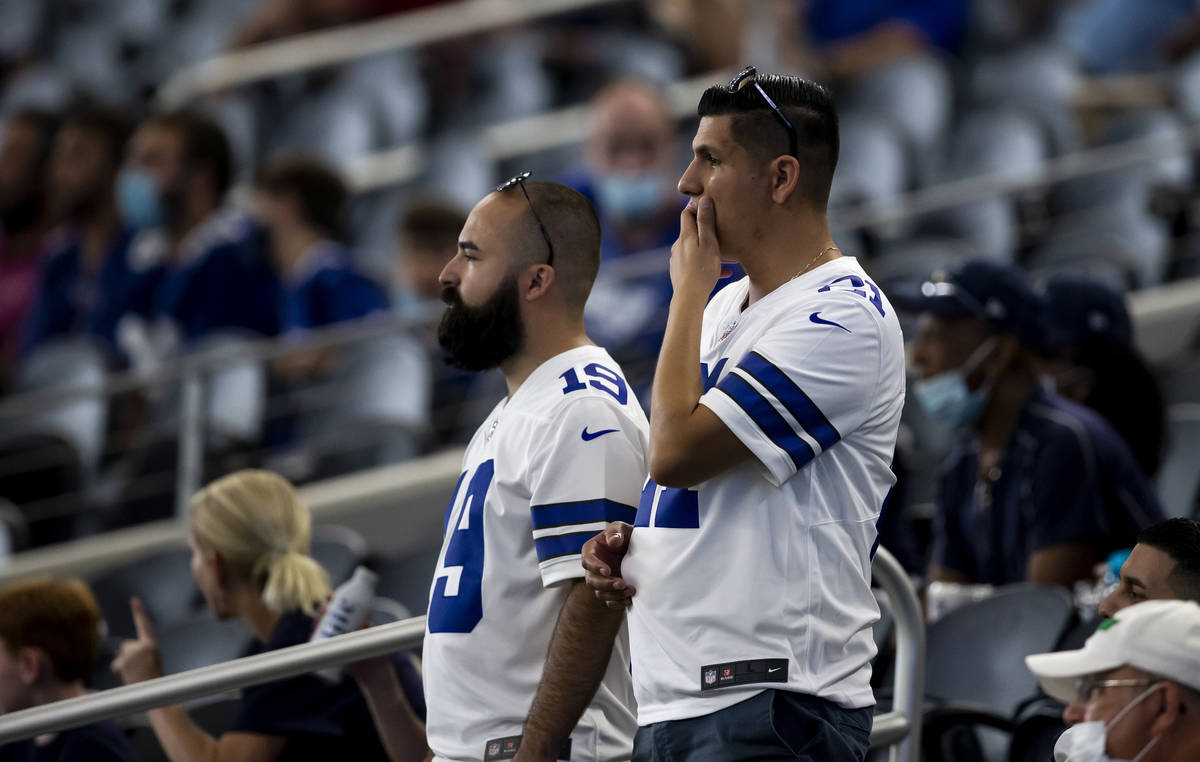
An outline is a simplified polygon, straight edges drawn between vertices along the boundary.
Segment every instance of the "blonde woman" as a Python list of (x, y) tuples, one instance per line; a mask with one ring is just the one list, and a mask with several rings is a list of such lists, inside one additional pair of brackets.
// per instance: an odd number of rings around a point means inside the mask
[[(284, 478), (266, 471), (240, 471), (212, 483), (194, 496), (189, 507), (192, 572), (211, 613), (219, 619), (240, 619), (258, 640), (253, 652), (258, 653), (307, 642), (313, 630), (313, 614), (330, 591), (326, 573), (309, 555), (311, 515), (293, 488)], [(179, 705), (149, 711), (152, 727), (171, 762), (267, 762), (298, 760), (387, 760), (366, 703), (351, 678), (332, 686), (311, 674), (245, 689), (233, 730), (216, 739), (197, 726)], [(138, 638), (125, 643), (112, 666), (126, 684), (162, 676), (161, 659), (150, 622), (139, 599), (131, 602)], [(423, 739), (424, 705), (420, 681), (410, 661), (398, 660), (395, 666), (406, 696), (415, 710), (391, 719), (411, 726), (414, 736)]]

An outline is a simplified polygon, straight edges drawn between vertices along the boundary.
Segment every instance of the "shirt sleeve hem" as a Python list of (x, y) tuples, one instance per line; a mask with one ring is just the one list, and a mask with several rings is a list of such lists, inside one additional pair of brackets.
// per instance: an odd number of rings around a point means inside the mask
[(778, 452), (774, 444), (755, 434), (758, 427), (744, 411), (717, 389), (713, 389), (701, 397), (700, 402), (711, 410), (725, 425), (751, 452), (762, 468), (763, 475), (773, 486), (778, 487), (794, 474), (796, 470), (788, 457)]

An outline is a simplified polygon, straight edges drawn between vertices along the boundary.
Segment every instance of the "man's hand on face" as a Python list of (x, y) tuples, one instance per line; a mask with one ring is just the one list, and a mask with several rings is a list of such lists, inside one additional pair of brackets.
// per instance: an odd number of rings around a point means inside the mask
[(673, 288), (676, 293), (692, 293), (706, 299), (721, 277), (728, 274), (728, 270), (722, 266), (719, 246), (715, 228), (715, 210), (711, 198), (692, 198), (681, 214), (679, 239), (672, 245), (670, 261), (670, 275)]

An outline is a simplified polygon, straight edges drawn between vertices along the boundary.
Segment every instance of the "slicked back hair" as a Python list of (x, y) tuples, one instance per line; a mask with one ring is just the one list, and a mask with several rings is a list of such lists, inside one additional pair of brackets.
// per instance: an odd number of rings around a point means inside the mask
[(1156, 523), (1143, 530), (1138, 538), (1138, 543), (1153, 547), (1169, 555), (1175, 562), (1175, 566), (1168, 578), (1168, 582), (1175, 591), (1184, 598), (1200, 603), (1200, 522), (1186, 518), (1171, 518)]
[(797, 159), (800, 165), (800, 187), (804, 197), (812, 206), (823, 209), (826, 205), (839, 153), (839, 130), (837, 113), (831, 96), (822, 85), (794, 76), (761, 73), (749, 79), (736, 92), (730, 93), (724, 85), (713, 85), (703, 93), (697, 109), (699, 117), (732, 115), (731, 132), (733, 139), (756, 160), (766, 162), (789, 153), (788, 133), (753, 84), (759, 84), (791, 122), (797, 133)]
[[(598, 217), (590, 201), (576, 190), (555, 182), (529, 180), (524, 184), (553, 244), (555, 277), (562, 285), (568, 306), (582, 309), (589, 295), (599, 268), (601, 235)], [(533, 214), (528, 208), (519, 188), (515, 187), (503, 192), (518, 198), (525, 209), (520, 218), (522, 228), (517, 238), (524, 250), (521, 264), (534, 264), (547, 262), (549, 251)]]

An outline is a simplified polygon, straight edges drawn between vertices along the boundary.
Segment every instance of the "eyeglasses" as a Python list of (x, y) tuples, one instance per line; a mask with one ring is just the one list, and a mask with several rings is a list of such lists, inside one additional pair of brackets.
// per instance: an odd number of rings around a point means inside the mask
[(1147, 687), (1157, 682), (1149, 679), (1124, 679), (1100, 680), (1089, 678), (1082, 678), (1076, 681), (1076, 697), (1079, 702), (1085, 704), (1089, 702), (1098, 689), (1114, 687)]
[(532, 175), (531, 171), (524, 171), (496, 187), (496, 192), (503, 192), (516, 185), (520, 187), (539, 226), (542, 235), (549, 249), (548, 265), (552, 267), (554, 258), (554, 249), (548, 232), (536, 210), (524, 182)]
[(747, 66), (731, 80), (726, 89), (731, 94), (739, 91), (747, 80), (751, 80), (751, 84), (758, 92), (773, 112), (776, 118), (787, 131), (789, 139), (789, 154), (798, 159), (798, 140), (796, 131), (793, 125), (774, 102), (756, 81), (750, 79), (756, 75), (757, 71), (755, 66)]

